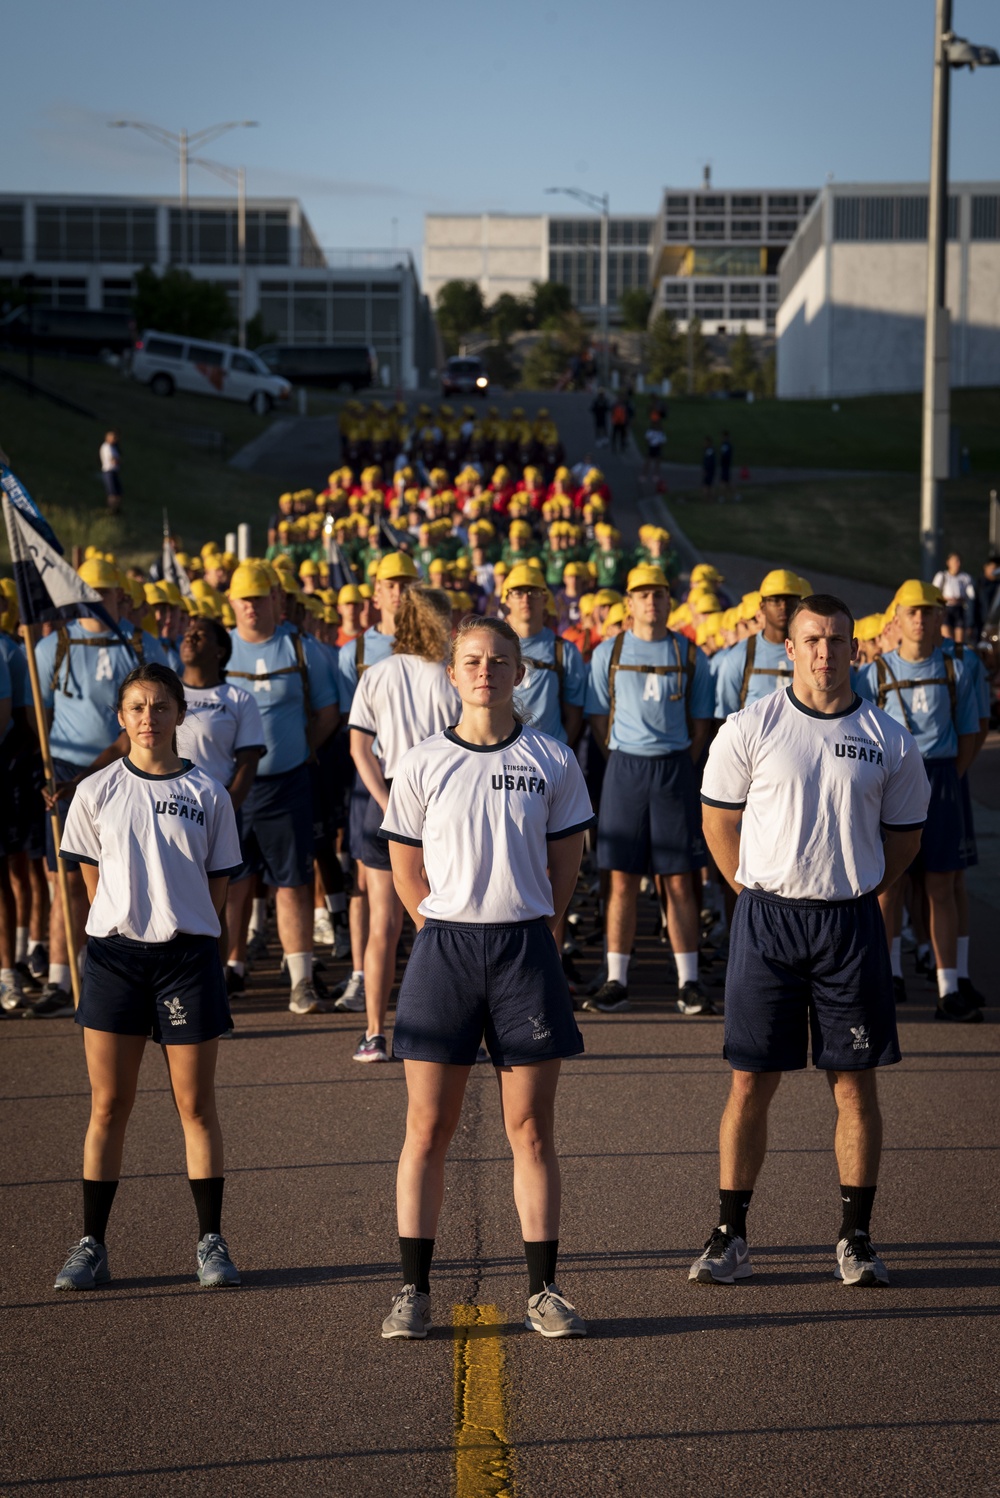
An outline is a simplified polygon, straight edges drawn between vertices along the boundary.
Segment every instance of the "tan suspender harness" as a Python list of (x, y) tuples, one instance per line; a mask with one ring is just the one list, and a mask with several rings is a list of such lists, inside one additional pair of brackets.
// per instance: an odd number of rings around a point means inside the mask
[(910, 732), (914, 731), (913, 721), (903, 695), (904, 690), (918, 687), (947, 686), (949, 697), (952, 722), (956, 722), (957, 693), (955, 668), (953, 659), (945, 653), (944, 658), (945, 677), (920, 680), (897, 680), (884, 657), (877, 657), (875, 662), (878, 682), (877, 706), (884, 710), (890, 691), (898, 692), (905, 725)]
[(528, 656), (524, 657), (525, 663), (534, 668), (550, 671), (555, 671), (558, 679), (560, 704), (562, 701), (562, 694), (564, 674), (564, 640), (559, 636), (555, 636), (554, 649), (555, 659), (554, 663), (542, 661)]
[[(58, 628), (58, 637), (50, 688), (53, 693), (60, 689), (67, 698), (73, 696), (69, 689), (70, 673), (69, 651), (71, 646), (77, 645), (94, 648), (107, 647), (122, 643), (132, 650), (141, 666), (144, 659), (144, 644), (142, 630), (137, 630), (134, 634), (131, 642), (104, 635), (94, 638), (70, 637), (64, 625)], [(65, 661), (66, 667), (65, 678), (61, 690), (58, 686), (59, 673)]]
[(356, 637), (355, 644), (355, 657), (356, 673), (358, 681), (367, 667), (364, 658), (365, 651), (364, 640), (365, 631), (363, 631)]
[(686, 661), (682, 662), (678, 636), (672, 635), (676, 657), (676, 663), (656, 666), (619, 664), (628, 631), (623, 630), (615, 637), (609, 665), (609, 708), (606, 744), (609, 748), (615, 712), (615, 677), (619, 671), (634, 672), (650, 675), (664, 676), (676, 673), (686, 676), (683, 689), (670, 695), (669, 700), (673, 702), (684, 700), (689, 737), (692, 732), (692, 721), (690, 703), (693, 686), (697, 654), (695, 642), (688, 639)]
[(739, 700), (739, 705), (741, 709), (745, 706), (751, 676), (758, 675), (790, 678), (793, 674), (791, 667), (763, 668), (755, 668), (755, 660), (757, 635), (747, 636), (747, 650)]
[(313, 720), (308, 670), (302, 638), (301, 631), (296, 630), (291, 636), (296, 656), (296, 664), (268, 672), (256, 673), (236, 671), (226, 667), (226, 679), (243, 679), (254, 682), (261, 682), (296, 673), (300, 676), (303, 692), (303, 701), (307, 738), (311, 729)]

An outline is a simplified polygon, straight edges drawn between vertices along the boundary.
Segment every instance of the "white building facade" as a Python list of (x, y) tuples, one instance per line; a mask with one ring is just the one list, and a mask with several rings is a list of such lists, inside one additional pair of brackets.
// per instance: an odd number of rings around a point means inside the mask
[[(926, 184), (830, 184), (820, 193), (779, 266), (780, 304), (777, 319), (777, 394), (784, 398), (843, 397), (914, 391), (922, 389), (927, 268), (928, 194)], [(949, 188), (946, 263), (947, 303), (950, 315), (951, 385), (972, 387), (1000, 385), (1000, 183), (955, 184)]]

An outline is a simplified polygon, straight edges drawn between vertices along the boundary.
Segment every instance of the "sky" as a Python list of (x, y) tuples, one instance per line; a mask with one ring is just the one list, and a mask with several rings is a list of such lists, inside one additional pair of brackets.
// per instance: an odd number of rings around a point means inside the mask
[[(612, 212), (653, 214), (664, 186), (698, 186), (706, 162), (718, 187), (817, 187), (831, 176), (841, 181), (925, 181), (928, 173), (934, 0), (770, 0), (753, 6), (744, 0), (635, 0), (629, 5), (582, 0), (429, 0), (420, 6), (395, 0), (269, 0), (179, 0), (154, 5), (148, 0), (32, 0), (5, 12), (0, 159), (0, 191), (172, 194), (177, 188), (176, 156), (137, 131), (108, 129), (109, 120), (129, 118), (189, 132), (229, 119), (255, 119), (258, 128), (231, 132), (205, 149), (204, 155), (247, 172), (247, 195), (297, 196), (326, 248), (409, 246), (419, 257), (425, 213), (574, 211), (572, 200), (544, 195), (548, 185), (610, 193)], [(1000, 68), (952, 74), (952, 179), (1000, 179)], [(1000, 9), (993, 0), (955, 0), (953, 29), (976, 42), (1000, 45)], [(192, 167), (190, 194), (227, 192), (218, 179)]]

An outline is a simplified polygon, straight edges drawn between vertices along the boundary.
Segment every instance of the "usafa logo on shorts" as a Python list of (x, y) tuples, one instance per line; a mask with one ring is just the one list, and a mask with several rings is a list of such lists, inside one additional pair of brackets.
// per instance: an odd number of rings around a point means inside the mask
[(863, 1025), (856, 1027), (850, 1027), (852, 1035), (854, 1036), (853, 1049), (858, 1050), (869, 1049), (870, 1047), (867, 1028)]
[(529, 1016), (529, 1021), (532, 1027), (532, 1039), (535, 1041), (541, 1041), (551, 1037), (551, 1029), (547, 1026), (543, 1012), (536, 1016)]
[(184, 1025), (187, 1021), (187, 1014), (179, 998), (176, 996), (171, 999), (167, 1000), (165, 1005), (170, 1017), (171, 1024), (175, 1026)]

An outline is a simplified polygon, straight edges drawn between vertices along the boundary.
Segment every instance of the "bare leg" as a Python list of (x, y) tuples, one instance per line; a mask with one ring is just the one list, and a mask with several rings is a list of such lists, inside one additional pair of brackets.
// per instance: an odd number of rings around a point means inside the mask
[(561, 1062), (554, 1060), (523, 1066), (497, 1069), (503, 1119), (514, 1162), (514, 1197), (524, 1239), (527, 1243), (558, 1239), (561, 1201), (560, 1168), (554, 1140), (554, 1106)]
[(218, 1039), (194, 1045), (164, 1045), (164, 1051), (174, 1100), (184, 1133), (188, 1176), (193, 1180), (222, 1176), (224, 1172), (223, 1140), (217, 1112), (214, 1081), (218, 1049)]
[(637, 902), (640, 882), (640, 876), (612, 870), (610, 874), (610, 885), (607, 910), (607, 948), (609, 952), (627, 955), (631, 953), (635, 938)]
[(444, 1189), (444, 1167), (446, 1154), (458, 1122), (471, 1067), (406, 1060), (404, 1064), (408, 1098), (406, 1133), (397, 1171), (397, 1215), (399, 1236), (413, 1238), (435, 1238)]
[(956, 873), (927, 873), (925, 878), (930, 914), (930, 934), (937, 968), (955, 969), (957, 962), (958, 912), (956, 898)]
[(730, 1095), (720, 1123), (720, 1189), (725, 1190), (752, 1190), (765, 1158), (767, 1145), (767, 1117), (770, 1104), (781, 1080), (781, 1072), (759, 1072), (733, 1071)]
[(313, 913), (311, 884), (301, 886), (278, 888), (276, 894), (276, 908), (278, 933), (284, 955), (313, 952)]
[(877, 1095), (877, 1078), (875, 1069), (827, 1074), (837, 1108), (837, 1120), (834, 1143), (840, 1182), (845, 1185), (874, 1187), (877, 1182), (883, 1135), (882, 1118)]
[(673, 952), (697, 953), (699, 949), (700, 929), (699, 907), (691, 874), (683, 873), (664, 877), (667, 900), (667, 925)]
[(92, 1096), (91, 1113), (84, 1145), (83, 1175), (86, 1180), (117, 1181), (120, 1176), (126, 1126), (134, 1103), (140, 1067), (146, 1040), (145, 1036), (126, 1036), (84, 1028), (84, 1045)]
[(364, 961), (367, 1032), (369, 1036), (384, 1034), (389, 995), (394, 977), (397, 951), (404, 913), (402, 904), (396, 894), (391, 872), (367, 868), (367, 875), (370, 922), (368, 940), (365, 948)]

